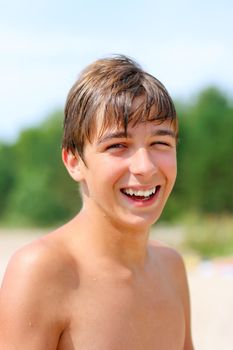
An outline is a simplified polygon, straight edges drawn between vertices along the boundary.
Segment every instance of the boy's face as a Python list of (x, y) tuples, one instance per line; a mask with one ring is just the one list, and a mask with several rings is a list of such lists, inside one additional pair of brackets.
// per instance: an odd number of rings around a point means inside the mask
[(84, 156), (86, 165), (81, 161), (80, 168), (82, 176), (81, 182), (84, 194), (84, 202), (91, 204), (92, 211), (101, 212), (108, 216), (116, 224), (133, 227), (137, 229), (147, 228), (155, 222), (159, 217), (175, 182), (177, 169), (176, 164), (176, 141), (174, 128), (169, 120), (162, 123), (154, 122), (141, 123), (133, 127), (130, 123), (127, 128), (127, 138), (122, 130), (112, 128), (107, 130), (100, 137), (96, 136), (92, 143), (86, 143), (84, 151)]

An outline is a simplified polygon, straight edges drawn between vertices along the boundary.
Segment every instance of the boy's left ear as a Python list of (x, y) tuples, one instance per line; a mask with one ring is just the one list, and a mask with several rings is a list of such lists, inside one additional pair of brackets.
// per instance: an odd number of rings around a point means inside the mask
[(83, 180), (83, 178), (82, 169), (81, 171), (83, 161), (77, 153), (75, 154), (70, 151), (71, 150), (62, 149), (62, 159), (65, 166), (67, 170), (70, 175), (74, 180), (79, 182), (79, 181)]

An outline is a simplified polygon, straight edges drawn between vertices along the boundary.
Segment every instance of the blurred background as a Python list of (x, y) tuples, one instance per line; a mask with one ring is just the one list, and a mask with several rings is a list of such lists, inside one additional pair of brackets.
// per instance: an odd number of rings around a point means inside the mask
[[(226, 317), (226, 313), (219, 317), (227, 334), (220, 336), (216, 325), (207, 329), (213, 318), (209, 312), (216, 300), (204, 311), (203, 300), (207, 301), (212, 278), (205, 286), (206, 279), (197, 284), (197, 275), (218, 277), (211, 291), (220, 284), (229, 290), (224, 283), (226, 275), (233, 281), (233, 77), (232, 69), (233, 55), (233, 3), (229, 0), (215, 1), (188, 0), (140, 1), (136, 0), (100, 1), (89, 0), (81, 1), (68, 0), (58, 1), (0, 0), (1, 9), (0, 16), (0, 220), (0, 253), (2, 257), (2, 274), (11, 253), (21, 244), (65, 222), (77, 213), (81, 205), (77, 186), (68, 176), (61, 161), (61, 144), (63, 109), (68, 91), (82, 69), (94, 60), (112, 54), (120, 53), (131, 56), (148, 71), (164, 83), (175, 102), (180, 122), (180, 138), (178, 148), (178, 177), (174, 191), (159, 222), (152, 231), (152, 235), (163, 239), (180, 250), (184, 256), (189, 273), (194, 312), (193, 318), (197, 349), (214, 350), (218, 343), (226, 350), (233, 348), (233, 328), (226, 325), (233, 320)], [(225, 301), (228, 310), (230, 301), (221, 289), (215, 297)], [(212, 340), (206, 340), (209, 333)], [(223, 337), (227, 343), (222, 345)]]

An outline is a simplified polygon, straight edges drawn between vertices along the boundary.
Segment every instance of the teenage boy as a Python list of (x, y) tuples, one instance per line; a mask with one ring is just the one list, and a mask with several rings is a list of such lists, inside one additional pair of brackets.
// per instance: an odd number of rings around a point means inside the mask
[(63, 149), (62, 154), (64, 163), (71, 177), (80, 184), (83, 206), (75, 218), (57, 230), (18, 251), (13, 257), (9, 265), (2, 285), (0, 297), (0, 349), (5, 350), (156, 350), (193, 350), (191, 337), (189, 296), (185, 269), (181, 258), (176, 251), (156, 241), (148, 241), (150, 227), (159, 217), (175, 182), (176, 170), (177, 117), (173, 103), (164, 86), (155, 78), (141, 69), (135, 62), (123, 55), (96, 61), (85, 69), (69, 93), (65, 110)]

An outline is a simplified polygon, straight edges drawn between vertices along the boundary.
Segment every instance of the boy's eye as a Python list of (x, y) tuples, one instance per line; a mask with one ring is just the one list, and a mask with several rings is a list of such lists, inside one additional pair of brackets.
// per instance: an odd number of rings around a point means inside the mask
[(170, 147), (171, 146), (170, 143), (163, 141), (155, 141), (157, 142), (153, 142), (152, 145), (160, 145), (166, 147)]
[(117, 143), (115, 144), (114, 144), (107, 146), (107, 150), (110, 149), (118, 149), (126, 147), (122, 144), (118, 143)]

